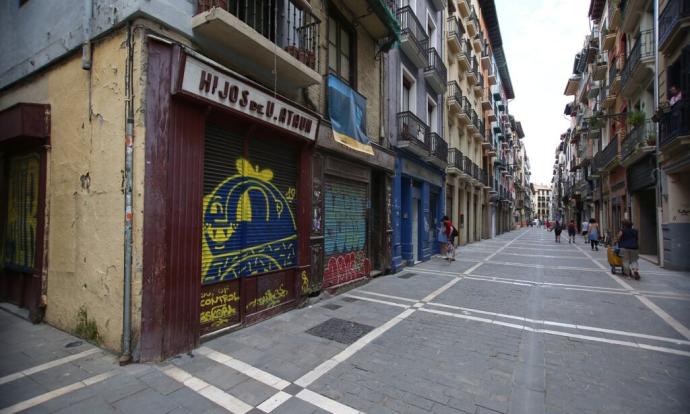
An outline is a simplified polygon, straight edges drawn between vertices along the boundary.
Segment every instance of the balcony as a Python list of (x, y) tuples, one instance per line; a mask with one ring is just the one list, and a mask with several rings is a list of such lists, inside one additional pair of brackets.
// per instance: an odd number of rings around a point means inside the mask
[(476, 54), (480, 54), (483, 50), (484, 46), (483, 34), (481, 30), (478, 30), (478, 33), (473, 37), (472, 42)]
[(496, 69), (493, 65), (488, 69), (488, 79), (489, 85), (493, 85), (492, 86), (497, 84), (497, 80)]
[(473, 108), (470, 113), (470, 123), (467, 124), (467, 129), (469, 133), (473, 136), (478, 132), (478, 126), (479, 128), (477, 112), (476, 114)]
[(617, 37), (617, 31), (613, 30), (611, 30), (604, 33), (604, 37), (602, 46), (601, 50), (604, 51), (609, 52), (613, 50)]
[(447, 20), (447, 33), (446, 37), (448, 46), (449, 55), (454, 55), (460, 53), (463, 35), (465, 32), (464, 26), (462, 24), (456, 17), (449, 17)]
[(621, 31), (628, 33), (633, 33), (640, 19), (641, 14), (644, 13), (646, 0), (626, 0), (621, 2), (621, 14), (622, 18), (621, 23)]
[(483, 94), (481, 102), (482, 109), (483, 111), (487, 111), (492, 109), (492, 104), (491, 99), (489, 95)]
[(447, 96), (447, 104), (449, 113), (457, 115), (462, 111), (462, 94), (459, 85), (456, 81), (452, 81), (448, 83)]
[(470, 1), (468, 0), (458, 0), (457, 3), (457, 8), (462, 18), (466, 18), (470, 16), (471, 10), (470, 5)]
[(491, 56), (490, 51), (488, 45), (485, 45), (482, 50), (481, 53), (481, 67), (488, 72), (491, 72), (492, 67)]
[(464, 176), (463, 167), (463, 161), (464, 157), (462, 152), (456, 148), (449, 148), (448, 151), (448, 161), (446, 169), (447, 174), (452, 175), (457, 175)]
[(472, 110), (470, 103), (466, 96), (462, 96), (462, 110), (458, 114), (458, 119), (461, 125), (466, 125), (470, 124), (472, 120), (471, 116)]
[(417, 68), (424, 68), (428, 66), (428, 57), (427, 52), (428, 36), (425, 31), (414, 12), (408, 5), (398, 10), (397, 15), (401, 28), (401, 33), (400, 48)]
[(443, 169), (445, 169), (447, 165), (448, 157), (448, 146), (445, 140), (438, 134), (434, 132), (428, 132), (426, 141), (430, 144), (429, 154), (425, 159), (435, 165)]
[(651, 120), (646, 120), (645, 122), (630, 129), (621, 145), (621, 156), (622, 164), (627, 167), (633, 164), (647, 154), (655, 151), (656, 140), (655, 125)]
[(473, 164), (470, 158), (464, 155), (463, 160), (463, 171), (466, 177), (471, 178), (469, 179), (473, 178), (473, 173), (472, 164)]
[(480, 97), (483, 95), (484, 85), (484, 78), (482, 72), (481, 72), (478, 67), (476, 73), (477, 78), (477, 82), (474, 86), (474, 93), (476, 97)]
[(582, 77), (581, 75), (572, 75), (568, 80), (566, 87), (564, 91), (564, 95), (569, 96), (574, 96), (577, 92), (579, 88), (580, 81)]
[(395, 3), (388, 0), (348, 0), (347, 5), (349, 10), (353, 16), (359, 16), (357, 19), (357, 24), (365, 29), (375, 40), (380, 40), (392, 35), (396, 40), (400, 33), (400, 27), (395, 15)]
[(398, 113), (397, 117), (398, 121), (399, 136), (397, 142), (397, 147), (408, 151), (422, 157), (426, 157), (429, 153), (430, 149), (430, 145), (428, 141), (428, 126), (410, 111), (406, 112)]
[(467, 76), (468, 83), (472, 86), (476, 85), (478, 81), (478, 64), (477, 60), (475, 56), (472, 56), (470, 60), (470, 67), (468, 71), (466, 76)]
[(480, 179), (484, 189), (487, 190), (491, 190), (492, 188), (492, 182), (489, 176), (487, 171), (481, 168), (480, 173), (481, 179)]
[(477, 118), (477, 121), (476, 130), (473, 134), (475, 139), (477, 139), (480, 144), (483, 139), (485, 132), (485, 126), (483, 120)]
[(428, 48), (427, 55), (428, 64), (425, 69), (424, 74), (425, 79), (437, 94), (442, 94), (446, 91), (447, 77), (447, 70), (442, 59), (435, 48)]
[(613, 95), (617, 95), (620, 90), (621, 84), (621, 78), (620, 74), (618, 70), (618, 60), (615, 60), (610, 63), (609, 68), (609, 93)]
[(681, 41), (690, 24), (690, 0), (668, 0), (664, 9), (659, 16), (659, 48), (661, 52), (668, 53)]
[(607, 88), (606, 93), (604, 93), (605, 97), (603, 101), (602, 102), (602, 108), (604, 109), (608, 109), (613, 108), (614, 105), (617, 99), (617, 94), (613, 93), (611, 93), (610, 88)]
[(469, 39), (465, 39), (461, 44), (461, 51), (457, 55), (457, 59), (459, 66), (460, 71), (458, 75), (460, 79), (462, 75), (461, 71), (468, 71), (471, 67), (471, 45)]
[(599, 58), (593, 65), (592, 70), (592, 79), (596, 81), (601, 81), (606, 79), (606, 75), (608, 71), (608, 67), (607, 63), (603, 58)]
[[(690, 143), (690, 99), (684, 98), (674, 105), (670, 110), (662, 116), (659, 127), (660, 129), (660, 144), (662, 151), (666, 152), (670, 149), (682, 144), (686, 144)], [(687, 153), (687, 147), (683, 150)]]
[(478, 20), (474, 6), (470, 6), (470, 12), (469, 17), (465, 18), (465, 22), (467, 33), (470, 37), (470, 38), (474, 38), (478, 32), (479, 28)]
[[(206, 0), (199, 1), (196, 15), (192, 17), (192, 29), (200, 41), (201, 46), (214, 58), (234, 69), (246, 69), (251, 67), (252, 71), (259, 80), (274, 83), (273, 73), (278, 73), (278, 81), (284, 89), (300, 88), (322, 83), (322, 77), (317, 71), (319, 67), (319, 44), (320, 22), (318, 18), (296, 1), (285, 1), (284, 12), (277, 20), (280, 30), (276, 30), (274, 15), (277, 0), (269, 0), (259, 3), (248, 0), (238, 0), (230, 3)], [(219, 3), (227, 4), (227, 7), (217, 7)], [(220, 48), (223, 52), (215, 52)]]
[(647, 30), (639, 33), (624, 66), (621, 76), (622, 87), (621, 92), (625, 97), (630, 98), (635, 94), (647, 87), (648, 82), (652, 79), (654, 71), (654, 35), (653, 30)]
[(618, 141), (617, 137), (613, 137), (615, 138), (603, 149), (601, 157), (599, 161), (601, 161), (600, 168), (605, 171), (609, 171), (620, 163), (620, 154)]

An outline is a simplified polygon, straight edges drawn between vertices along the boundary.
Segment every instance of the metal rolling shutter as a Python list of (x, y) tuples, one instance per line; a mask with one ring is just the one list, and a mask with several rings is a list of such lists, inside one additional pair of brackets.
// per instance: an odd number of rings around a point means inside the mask
[(295, 205), (298, 196), (297, 191), (299, 168), (299, 153), (296, 147), (282, 139), (252, 139), (249, 143), (249, 160), (251, 164), (251, 177), (247, 177), (252, 212), (245, 236), (245, 247), (257, 249), (252, 254), (262, 256), (264, 260), (256, 261), (252, 265), (251, 273), (260, 273), (297, 266), (297, 217)]
[(325, 259), (324, 286), (330, 286), (368, 275), (370, 268), (366, 245), (367, 215), (367, 184), (353, 181), (331, 178), (327, 178), (325, 185), (324, 203), (325, 231), (324, 253)]
[(240, 195), (240, 191), (229, 191), (233, 185), (243, 181), (237, 170), (237, 160), (242, 157), (243, 147), (243, 141), (240, 137), (232, 135), (223, 129), (212, 125), (207, 125), (204, 154), (204, 174), (203, 185), (204, 203), (202, 212), (203, 222), (202, 247), (202, 283), (211, 283), (236, 277), (231, 270), (231, 263), (224, 259), (230, 253), (239, 251), (243, 248), (242, 237), (236, 226), (237, 211)]

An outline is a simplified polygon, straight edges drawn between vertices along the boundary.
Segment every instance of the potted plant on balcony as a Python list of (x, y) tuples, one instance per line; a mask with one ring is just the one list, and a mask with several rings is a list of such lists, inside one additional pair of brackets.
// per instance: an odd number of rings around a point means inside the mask
[(596, 113), (590, 118), (588, 123), (590, 131), (596, 131), (600, 130), (603, 126), (603, 121), (600, 114)]
[(648, 132), (647, 136), (646, 137), (646, 145), (649, 146), (653, 147), (656, 146), (656, 136), (655, 132)]
[(635, 112), (631, 112), (628, 116), (628, 121), (630, 125), (634, 128), (639, 126), (643, 124), (645, 120), (645, 113), (640, 111), (633, 111)]

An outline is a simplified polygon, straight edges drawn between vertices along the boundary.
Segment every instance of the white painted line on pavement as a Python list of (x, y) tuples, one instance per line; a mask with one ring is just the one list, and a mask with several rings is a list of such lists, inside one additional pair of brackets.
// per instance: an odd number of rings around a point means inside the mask
[(620, 345), (634, 348), (643, 349), (672, 354), (690, 357), (690, 352), (670, 348), (639, 344), (635, 342), (625, 341), (575, 334), (564, 332), (530, 327), (525, 325), (521, 325), (508, 323), (485, 318), (474, 317), (470, 315), (459, 314), (431, 309), (424, 308), (419, 310), (423, 312), (432, 313), (461, 319), (470, 320), (487, 323), (494, 325), (509, 327), (515, 329), (533, 332), (566, 337), (610, 344)]
[[(677, 331), (687, 339), (690, 339), (690, 330), (681, 323), (655, 304), (643, 295), (638, 294), (634, 296), (669, 325)], [(635, 289), (616, 275), (613, 275), (608, 272), (605, 272), (624, 288), (630, 291), (635, 291)], [(597, 265), (603, 269), (606, 269), (606, 267), (591, 257), (588, 253), (584, 251), (578, 246), (576, 246), (578, 249)]]
[[(428, 302), (432, 300), (444, 292), (455, 284), (460, 281), (460, 278), (455, 278), (441, 287), (439, 288), (422, 299), (421, 302)], [(482, 264), (479, 264), (476, 266), (480, 265)]]
[(270, 397), (256, 407), (258, 409), (266, 413), (270, 413), (271, 412), (278, 407), (291, 398), (293, 396), (283, 391), (279, 391), (279, 392)]
[(101, 350), (97, 348), (93, 348), (88, 350), (61, 358), (30, 368), (6, 376), (0, 377), (0, 385), (37, 373), (45, 370), (53, 368), (78, 359), (100, 352)]
[(547, 255), (533, 254), (519, 253), (503, 252), (502, 255), (509, 255), (523, 257), (547, 258), (566, 259), (585, 260), (589, 260), (585, 257), (573, 256), (557, 256)]
[(580, 330), (585, 330), (612, 334), (622, 336), (627, 336), (654, 340), (672, 343), (678, 345), (686, 345), (690, 346), (690, 341), (679, 339), (645, 334), (634, 332), (603, 328), (586, 325), (566, 323), (545, 320), (535, 319), (501, 313), (486, 311), (470, 308), (431, 302), (427, 305), (462, 311), (465, 314), (465, 312), (482, 314), (509, 319), (517, 320), (533, 324), (555, 326)]
[(196, 351), (200, 354), (208, 358), (250, 377), (255, 380), (278, 390), (282, 390), (291, 384), (290, 383), (267, 372), (238, 360), (230, 356), (204, 346), (202, 346)]
[(358, 414), (361, 412), (350, 407), (329, 398), (306, 389), (304, 389), (298, 393), (295, 397), (314, 405), (328, 412), (336, 414)]
[(406, 309), (410, 308), (410, 305), (405, 305), (393, 302), (387, 301), (371, 298), (360, 296), (349, 294), (343, 294), (343, 296), (366, 301), (374, 303), (378, 303), (402, 308)]
[[(489, 261), (495, 256), (511, 245), (513, 243), (519, 239), (527, 234), (527, 232), (522, 232), (522, 233), (505, 244), (485, 259), (485, 261)], [(469, 271), (464, 274), (468, 274), (472, 271)]]
[(0, 414), (8, 414), (20, 412), (44, 403), (56, 398), (105, 380), (117, 374), (120, 370), (113, 370), (77, 382), (37, 396), (32, 398), (15, 404), (11, 406), (0, 409)]
[(347, 359), (375, 339), (392, 328), (410, 315), (415, 312), (415, 309), (407, 309), (392, 319), (380, 326), (376, 328), (346, 348), (338, 354), (327, 360), (295, 381), (294, 383), (302, 387), (306, 387), (328, 372), (340, 363)]
[(361, 289), (353, 290), (359, 294), (360, 293), (364, 293), (364, 294), (376, 296), (399, 300), (409, 302), (417, 303), (418, 301), (417, 299), (413, 299), (404, 297), (389, 295), (365, 290)]
[(181, 383), (190, 389), (196, 392), (212, 402), (233, 413), (243, 414), (253, 409), (252, 406), (218, 388), (200, 379), (173, 365), (163, 367), (159, 367), (159, 370), (173, 379)]

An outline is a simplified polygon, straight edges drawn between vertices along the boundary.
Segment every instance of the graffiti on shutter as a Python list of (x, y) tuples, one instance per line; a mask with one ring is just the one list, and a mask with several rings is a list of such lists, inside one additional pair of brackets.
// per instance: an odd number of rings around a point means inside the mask
[(359, 278), (368, 276), (370, 271), (370, 261), (367, 256), (366, 245), (366, 231), (367, 189), (366, 184), (336, 180), (326, 182), (324, 199), (325, 233), (324, 253), (326, 260), (323, 286), (327, 287), (341, 284)]
[(2, 258), (5, 266), (20, 271), (29, 272), (34, 268), (35, 245), (37, 222), (39, 170), (39, 156), (35, 154), (12, 158), (9, 162), (9, 171), (6, 228), (3, 246)]

